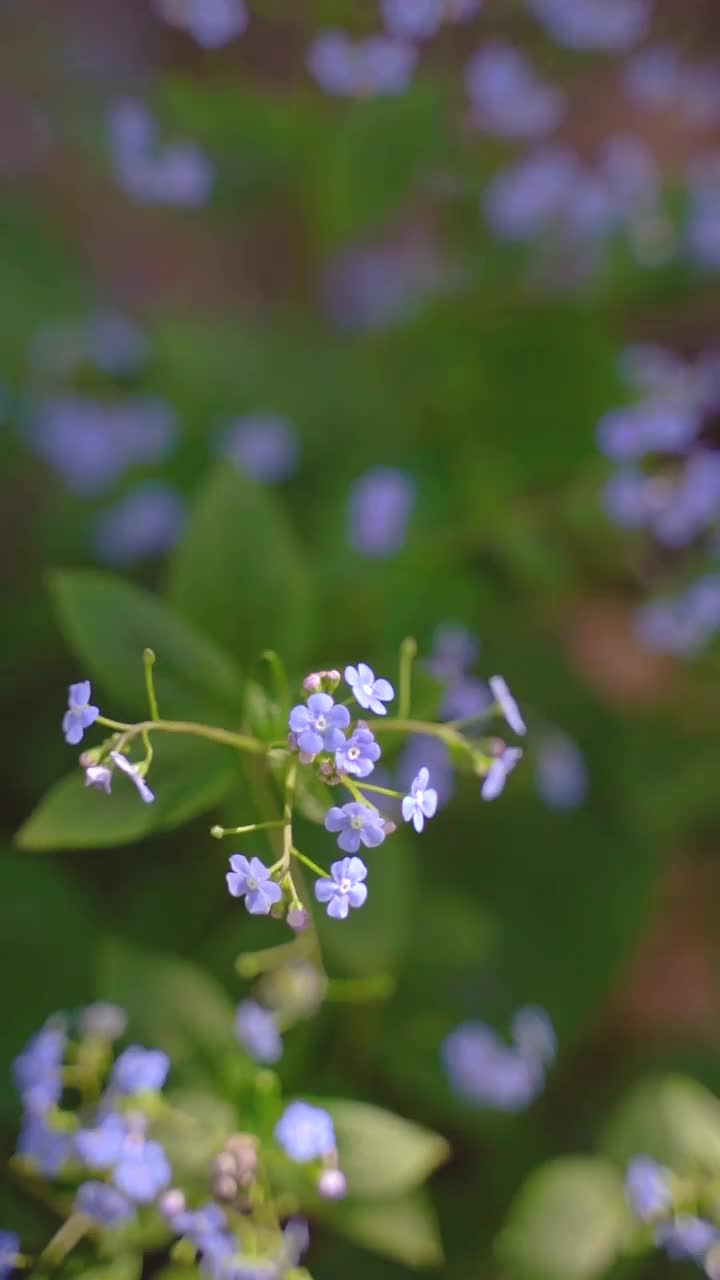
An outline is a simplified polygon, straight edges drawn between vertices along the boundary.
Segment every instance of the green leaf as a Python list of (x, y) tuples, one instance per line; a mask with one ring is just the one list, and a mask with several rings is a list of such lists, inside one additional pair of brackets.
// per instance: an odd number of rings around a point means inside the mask
[(80, 768), (60, 780), (47, 793), (16, 835), (16, 843), (22, 849), (35, 852), (65, 849), (98, 849), (130, 844), (159, 831), (176, 828), (219, 803), (232, 784), (235, 772), (233, 756), (227, 748), (197, 740), (188, 741), (157, 734), (154, 739), (155, 753), (149, 779), (156, 796), (154, 804), (143, 803), (131, 781), (118, 772), (114, 776), (112, 796), (85, 786)]
[(232, 1044), (233, 1004), (220, 985), (203, 970), (175, 955), (150, 951), (112, 939), (101, 944), (97, 958), (98, 986), (105, 999), (118, 1003), (127, 1010), (133, 1035), (169, 1053), (175, 1067), (213, 1058), (218, 1051)]
[(645, 1080), (636, 1085), (624, 1099), (611, 1119), (602, 1145), (605, 1153), (623, 1166), (638, 1153), (646, 1154), (676, 1170), (679, 1174), (699, 1168), (720, 1173), (720, 1100), (696, 1081), (678, 1075)]
[(417, 1191), (382, 1201), (347, 1201), (328, 1217), (331, 1226), (360, 1245), (411, 1267), (440, 1266), (443, 1261), (443, 1252), (437, 1220), (429, 1198), (425, 1192)]
[(523, 1186), (510, 1208), (508, 1218), (497, 1242), (498, 1254), (513, 1280), (589, 1280), (604, 1273), (622, 1249), (631, 1225), (620, 1173), (615, 1167), (600, 1159), (567, 1157), (553, 1161), (534, 1172)]
[[(51, 578), (51, 586), (66, 641), (83, 666), (77, 678), (91, 677), (125, 708), (143, 717), (147, 712), (142, 653), (147, 646), (156, 651), (155, 682), (162, 717), (205, 719), (226, 725), (239, 717), (242, 700), (242, 678), (228, 657), (157, 597), (117, 577), (85, 570), (56, 572)], [(107, 712), (114, 719), (113, 708)]]
[(267, 490), (255, 484), (227, 464), (213, 472), (201, 494), (186, 533), (172, 560), (169, 588), (170, 598), (183, 615), (247, 667), (267, 648), (277, 649), (288, 663), (298, 660), (306, 647), (310, 617), (309, 587), (306, 569), (296, 539), (282, 509)]
[(418, 1187), (449, 1157), (449, 1146), (442, 1136), (402, 1117), (373, 1105), (347, 1099), (324, 1103), (333, 1118), (337, 1135), (341, 1166), (347, 1178), (350, 1195), (371, 1198), (401, 1195)]

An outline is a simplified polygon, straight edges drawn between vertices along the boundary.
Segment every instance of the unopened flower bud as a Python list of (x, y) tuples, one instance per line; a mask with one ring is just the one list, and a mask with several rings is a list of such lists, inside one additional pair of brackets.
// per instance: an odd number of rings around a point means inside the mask
[(299, 753), (299, 760), (301, 764), (312, 764), (315, 758), (315, 754), (301, 751)]
[(312, 693), (319, 692), (322, 688), (322, 674), (314, 671), (305, 677), (302, 684), (303, 689), (308, 693)]
[(336, 1168), (325, 1168), (318, 1177), (317, 1188), (320, 1195), (324, 1198), (335, 1200), (344, 1198), (347, 1193), (347, 1181), (342, 1171)]
[(383, 830), (386, 837), (392, 835), (397, 829), (397, 824), (393, 821), (389, 819), (385, 819), (383, 823)]
[(216, 1158), (213, 1165), (214, 1171), (217, 1175), (226, 1175), (233, 1176), (236, 1172), (236, 1162), (232, 1153), (224, 1149)]
[(324, 690), (329, 693), (334, 693), (341, 681), (341, 674), (336, 668), (322, 673), (322, 682)]
[(300, 907), (291, 908), (288, 912), (287, 917), (287, 924), (294, 932), (301, 932), (307, 927), (308, 921), (308, 914), (304, 908)]
[(237, 1198), (238, 1192), (238, 1185), (234, 1177), (226, 1175), (221, 1175), (213, 1178), (212, 1190), (214, 1198), (219, 1201), (227, 1203), (231, 1203)]
[(182, 1190), (178, 1188), (171, 1188), (161, 1195), (158, 1202), (158, 1207), (161, 1214), (166, 1218), (171, 1219), (181, 1213), (185, 1212), (186, 1202), (185, 1196)]

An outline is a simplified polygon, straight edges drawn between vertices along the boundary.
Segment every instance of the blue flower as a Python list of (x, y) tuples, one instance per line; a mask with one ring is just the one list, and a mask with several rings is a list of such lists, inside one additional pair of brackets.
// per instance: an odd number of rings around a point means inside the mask
[(91, 681), (82, 681), (69, 686), (68, 697), (68, 709), (63, 719), (62, 727), (66, 743), (70, 745), (78, 745), (82, 739), (85, 729), (89, 728), (97, 719), (100, 713), (98, 707), (90, 704), (91, 692)]
[(627, 1200), (634, 1214), (643, 1222), (650, 1222), (655, 1218), (668, 1213), (672, 1209), (673, 1197), (670, 1182), (671, 1172), (649, 1157), (641, 1155), (631, 1160), (627, 1166), (625, 1178), (625, 1192)]
[(361, 843), (367, 847), (372, 848), (379, 846), (385, 839), (383, 820), (377, 810), (359, 802), (350, 802), (341, 807), (333, 806), (328, 812), (325, 819), (325, 830), (334, 833), (340, 833), (338, 837), (338, 845), (345, 853), (357, 853)]
[(94, 522), (91, 533), (92, 548), (98, 557), (106, 563), (118, 565), (129, 565), (148, 557), (157, 556), (170, 550), (176, 543), (182, 531), (185, 517), (185, 506), (181, 495), (168, 485), (157, 482), (147, 482), (136, 487), (121, 497), (112, 507), (99, 513)]
[(85, 785), (96, 789), (103, 790), (109, 795), (111, 794), (112, 777), (112, 771), (105, 766), (99, 765), (90, 765), (85, 768)]
[(557, 1040), (552, 1023), (546, 1011), (540, 1006), (528, 1005), (517, 1010), (512, 1018), (511, 1033), (516, 1049), (523, 1058), (537, 1063), (544, 1067), (551, 1065), (555, 1060), (557, 1052)]
[(260, 1064), (273, 1064), (281, 1058), (283, 1050), (282, 1040), (273, 1013), (253, 1000), (247, 1000), (240, 1003), (236, 1010), (234, 1024), (235, 1037), (250, 1056)]
[(200, 1250), (206, 1249), (207, 1243), (226, 1233), (227, 1222), (225, 1214), (219, 1206), (211, 1201), (195, 1210), (184, 1210), (172, 1216), (170, 1220), (173, 1231), (178, 1235), (187, 1238)]
[(126, 1123), (117, 1112), (107, 1112), (94, 1128), (81, 1128), (74, 1134), (74, 1148), (81, 1162), (91, 1169), (110, 1169), (121, 1157), (128, 1132)]
[(0, 1229), (0, 1280), (7, 1280), (15, 1269), (15, 1258), (20, 1252), (20, 1238), (13, 1232)]
[(233, 853), (229, 860), (231, 871), (225, 875), (230, 895), (237, 898), (244, 897), (246, 909), (250, 914), (265, 915), (269, 913), (271, 906), (280, 902), (282, 898), (282, 891), (279, 885), (270, 878), (270, 872), (257, 856), (250, 859), (243, 855)]
[(543, 1074), (536, 1064), (505, 1045), (491, 1028), (480, 1022), (467, 1022), (458, 1027), (443, 1041), (442, 1056), (451, 1086), (460, 1097), (481, 1106), (498, 1110), (513, 1112), (525, 1109), (538, 1093), (543, 1081)]
[(554, 130), (565, 112), (564, 96), (557, 89), (538, 80), (524, 54), (512, 46), (498, 42), (484, 47), (472, 57), (466, 68), (465, 79), (475, 122), (488, 132), (507, 138), (535, 138)]
[(145, 781), (140, 771), (140, 766), (134, 765), (122, 754), (113, 750), (110, 754), (110, 758), (116, 766), (123, 772), (128, 775), (137, 789), (142, 800), (146, 803), (152, 803), (155, 798), (154, 794)]
[(369, 776), (381, 754), (381, 749), (370, 730), (363, 725), (359, 725), (350, 737), (335, 753), (335, 762), (337, 769), (362, 778)]
[(30, 1112), (43, 1113), (58, 1103), (62, 1092), (61, 1068), (67, 1040), (64, 1027), (51, 1024), (39, 1030), (13, 1062), (13, 1078), (24, 1107)]
[[(348, 535), (351, 546), (362, 555), (373, 558), (386, 558), (398, 552), (405, 543), (408, 523), (415, 503), (416, 487), (413, 478), (398, 468), (380, 466), (367, 471), (353, 483), (348, 500)], [(390, 262), (383, 259), (381, 280), (375, 282), (374, 294), (387, 276)]]
[(376, 679), (373, 670), (364, 663), (360, 663), (357, 668), (353, 666), (346, 666), (344, 674), (345, 681), (351, 689), (355, 699), (362, 708), (371, 710), (377, 715), (385, 715), (388, 709), (382, 704), (391, 701), (394, 697), (394, 691), (392, 685), (385, 679)]
[(444, 15), (444, 0), (381, 0), (382, 15), (385, 27), (391, 35), (401, 39), (413, 40), (427, 38), (434, 35), (439, 29)]
[(171, 0), (155, 0), (155, 9), (159, 16), (169, 24), (184, 29), (202, 48), (213, 49), (221, 47), (244, 32), (248, 24), (249, 18), (245, 0), (200, 0), (191, 0), (187, 3), (179, 6)]
[(336, 1140), (332, 1119), (327, 1111), (296, 1100), (288, 1105), (275, 1127), (274, 1134), (276, 1140), (291, 1160), (305, 1162), (333, 1154), (336, 1150)]
[(438, 624), (433, 633), (433, 648), (430, 656), (425, 663), (426, 669), (438, 680), (451, 680), (463, 677), (476, 659), (479, 649), (478, 641), (471, 631), (463, 625), (451, 622)]
[(437, 791), (429, 786), (429, 770), (424, 766), (412, 781), (409, 794), (405, 795), (402, 801), (402, 815), (405, 822), (412, 822), (417, 832), (422, 832), (426, 818), (431, 818), (436, 813), (438, 800)]
[(704, 1262), (705, 1256), (720, 1237), (718, 1229), (711, 1223), (692, 1215), (680, 1215), (668, 1222), (660, 1223), (655, 1229), (654, 1237), (657, 1245), (663, 1248), (671, 1259), (680, 1260), (694, 1260), (700, 1264)]
[(299, 750), (311, 756), (323, 751), (334, 752), (344, 743), (346, 737), (342, 731), (349, 725), (350, 717), (348, 709), (343, 706), (335, 706), (332, 698), (329, 694), (322, 692), (311, 694), (306, 704), (298, 704), (290, 711), (289, 728), (296, 736)]
[(327, 913), (331, 918), (346, 919), (350, 908), (360, 908), (367, 899), (367, 887), (363, 882), (367, 875), (367, 868), (359, 857), (347, 857), (330, 865), (332, 879), (326, 878), (318, 879), (315, 885), (315, 895), (318, 902), (327, 904)]
[(554, 732), (541, 740), (535, 761), (537, 790), (547, 807), (554, 810), (563, 811), (575, 809), (583, 803), (587, 791), (588, 781), (587, 768), (582, 754), (574, 741), (560, 732)]
[(103, 1182), (92, 1180), (81, 1184), (77, 1191), (74, 1207), (75, 1212), (80, 1212), (101, 1226), (113, 1226), (130, 1217), (134, 1211), (132, 1205), (119, 1191)]
[(507, 778), (522, 757), (522, 750), (518, 748), (506, 748), (501, 755), (495, 758), (490, 765), (481, 788), (481, 795), (484, 800), (489, 801), (498, 797), (503, 790)]
[(144, 1204), (153, 1201), (159, 1192), (170, 1183), (172, 1175), (171, 1169), (164, 1151), (158, 1142), (145, 1139), (142, 1135), (128, 1134), (121, 1156), (113, 1169), (113, 1180), (118, 1189), (135, 1202)]
[(130, 197), (140, 203), (150, 205), (173, 205), (192, 208), (206, 203), (210, 197), (214, 181), (213, 166), (204, 152), (191, 142), (179, 141), (159, 146), (157, 121), (140, 103), (132, 100), (118, 103), (111, 110), (109, 118), (109, 144), (114, 178)]
[(598, 0), (574, 0), (570, 6), (566, 0), (527, 0), (528, 8), (543, 25), (548, 34), (561, 46), (576, 50), (600, 50), (619, 53), (623, 52), (641, 39), (647, 30), (651, 13), (651, 0)]
[(119, 1056), (114, 1064), (109, 1083), (110, 1087), (124, 1094), (132, 1094), (144, 1091), (157, 1091), (163, 1088), (170, 1066), (170, 1061), (167, 1055), (159, 1050), (147, 1050), (139, 1046), (129, 1046)]
[(500, 676), (492, 676), (489, 681), (489, 685), (497, 705), (510, 728), (518, 735), (524, 735), (526, 731), (526, 726), (518, 707), (517, 703), (512, 695), (504, 678)]
[(276, 415), (268, 415), (244, 418), (233, 424), (227, 434), (225, 451), (236, 467), (260, 483), (273, 484), (283, 481), (290, 477), (296, 469), (299, 452), (297, 433), (285, 419)]
[(309, 70), (322, 91), (335, 96), (371, 96), (375, 94), (398, 94), (403, 92), (409, 84), (417, 57), (417, 52), (409, 43), (386, 36), (372, 36), (354, 43), (343, 31), (331, 29), (318, 33), (309, 48), (306, 61)]
[(71, 1156), (72, 1150), (72, 1137), (67, 1133), (56, 1130), (50, 1127), (42, 1115), (29, 1113), (25, 1117), (19, 1136), (17, 1149), (19, 1154), (32, 1161), (38, 1172), (47, 1177), (54, 1177)]

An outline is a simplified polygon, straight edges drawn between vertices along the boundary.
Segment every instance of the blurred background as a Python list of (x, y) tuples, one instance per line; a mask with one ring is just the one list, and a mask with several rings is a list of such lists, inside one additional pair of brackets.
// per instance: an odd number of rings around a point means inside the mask
[[(720, 626), (718, 274), (720, 267), (720, 14), (713, 0), (443, 0), (295, 0), (128, 0), (114, 7), (80, 0), (0, 4), (0, 379), (1, 661), (6, 733), (0, 874), (2, 1145), (11, 1154), (18, 1120), (8, 1064), (48, 1013), (107, 996), (107, 943), (178, 956), (240, 999), (236, 953), (277, 936), (244, 916), (224, 890), (225, 849), (210, 845), (205, 818), (121, 849), (18, 850), (13, 839), (45, 790), (74, 765), (59, 729), (68, 682), (86, 677), (64, 642), (48, 585), (54, 570), (80, 567), (123, 575), (156, 592), (173, 591), (175, 550), (221, 459), (243, 476), (248, 503), (206, 565), (214, 594), (186, 611), (247, 670), (268, 645), (284, 657), (294, 688), (307, 671), (363, 660), (394, 680), (400, 641), (413, 634), (446, 719), (475, 714), (487, 698), (483, 678), (502, 671), (525, 711), (530, 733), (523, 762), (493, 804), (441, 754), (432, 760), (443, 809), (420, 841), (399, 832), (376, 870), (367, 907), (341, 928), (318, 920), (329, 973), (341, 977), (389, 974), (396, 987), (389, 999), (327, 1007), (291, 1034), (281, 1071), (289, 1091), (345, 1094), (391, 1107), (448, 1135), (453, 1158), (430, 1184), (446, 1257), (427, 1247), (432, 1273), (460, 1280), (511, 1274), (492, 1247), (516, 1188), (542, 1159), (595, 1149), (625, 1089), (660, 1069), (687, 1072), (715, 1090), (720, 1086), (720, 957), (717, 933), (720, 733), (714, 635)], [(504, 1034), (515, 1008), (543, 1004), (557, 1030), (561, 1054), (542, 1095), (522, 1115), (499, 1115), (452, 1094), (439, 1045), (460, 1022), (481, 1018)], [(309, 1263), (315, 1277), (404, 1277), (423, 1250), (390, 1235), (378, 1254), (318, 1231)], [(1, 1217), (41, 1241), (48, 1225), (9, 1180), (0, 1192)], [(227, 821), (251, 821), (241, 791), (224, 799)], [(419, 760), (389, 756), (388, 770), (408, 781)], [(326, 836), (309, 827), (307, 853), (324, 861)], [(672, 1265), (652, 1257), (641, 1274), (663, 1276)], [(122, 715), (96, 682), (105, 714)]]

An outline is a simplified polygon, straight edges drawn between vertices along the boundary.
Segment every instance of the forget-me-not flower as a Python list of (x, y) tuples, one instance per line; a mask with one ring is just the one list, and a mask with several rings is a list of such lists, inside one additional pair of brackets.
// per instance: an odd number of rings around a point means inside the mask
[(272, 906), (280, 902), (282, 898), (282, 891), (279, 885), (271, 879), (269, 869), (255, 856), (249, 860), (245, 855), (233, 854), (229, 860), (231, 871), (226, 874), (227, 885), (231, 896), (238, 898), (244, 897), (246, 909), (250, 914), (265, 915), (269, 913)]
[(588, 772), (584, 757), (577, 745), (569, 736), (555, 730), (541, 740), (537, 750), (535, 765), (536, 788), (548, 808), (558, 811), (567, 811), (575, 809), (583, 803), (588, 789)]
[(236, 1010), (234, 1022), (235, 1037), (251, 1058), (262, 1064), (273, 1064), (281, 1058), (283, 1050), (282, 1040), (274, 1014), (253, 1000), (245, 1000), (240, 1003)]
[(484, 47), (472, 57), (465, 71), (466, 85), (476, 123), (485, 130), (502, 137), (519, 138), (539, 137), (555, 128), (564, 113), (564, 99), (560, 91), (536, 78), (529, 62), (521, 51), (507, 44), (496, 43)]
[(417, 832), (422, 832), (426, 818), (431, 818), (436, 813), (438, 800), (437, 791), (429, 786), (429, 770), (423, 766), (411, 783), (410, 792), (402, 799), (402, 815), (405, 822), (412, 822)]
[(355, 699), (362, 708), (371, 710), (375, 715), (383, 715), (387, 714), (387, 709), (383, 704), (390, 701), (394, 698), (394, 690), (391, 684), (384, 678), (376, 679), (373, 671), (366, 663), (359, 663), (357, 668), (350, 665), (345, 668), (344, 677), (346, 682), (351, 689)]
[(109, 1084), (112, 1089), (124, 1094), (132, 1094), (144, 1091), (157, 1091), (163, 1088), (170, 1066), (169, 1056), (160, 1050), (149, 1050), (134, 1045), (126, 1048), (116, 1059), (111, 1074)]
[(14, 1061), (12, 1066), (13, 1080), (24, 1107), (28, 1112), (42, 1114), (58, 1103), (62, 1092), (61, 1068), (67, 1042), (65, 1027), (50, 1023), (35, 1034)]
[(19, 1237), (13, 1232), (0, 1229), (0, 1280), (7, 1280), (15, 1269), (15, 1258), (20, 1252), (21, 1245)]
[(381, 749), (370, 729), (359, 723), (357, 728), (335, 753), (335, 762), (337, 769), (362, 778), (369, 776), (381, 754)]
[(347, 707), (335, 705), (333, 699), (329, 694), (321, 692), (311, 694), (306, 704), (299, 704), (292, 708), (289, 719), (289, 727), (291, 732), (296, 735), (297, 746), (301, 752), (314, 755), (322, 751), (335, 752), (345, 741), (344, 729), (349, 725), (350, 715)]
[(86, 680), (68, 686), (68, 709), (63, 718), (62, 727), (66, 743), (70, 745), (78, 745), (83, 737), (84, 731), (96, 721), (100, 713), (99, 708), (90, 703), (91, 693), (91, 682)]
[(25, 1116), (18, 1140), (17, 1152), (32, 1162), (38, 1173), (46, 1177), (54, 1177), (60, 1169), (69, 1159), (72, 1153), (72, 1136), (65, 1132), (53, 1129), (47, 1122), (43, 1114), (28, 1112)]
[(720, 1239), (720, 1232), (715, 1225), (699, 1217), (687, 1214), (680, 1214), (670, 1221), (657, 1224), (654, 1234), (655, 1243), (664, 1249), (669, 1257), (675, 1260), (693, 1260), (702, 1265), (706, 1255), (714, 1244)]
[(224, 451), (236, 467), (260, 483), (273, 484), (286, 480), (296, 469), (299, 453), (299, 444), (296, 431), (285, 418), (275, 414), (264, 414), (241, 419), (232, 424), (225, 437)]
[(492, 1028), (480, 1022), (466, 1022), (455, 1029), (443, 1042), (442, 1055), (450, 1084), (459, 1096), (478, 1105), (502, 1111), (515, 1112), (526, 1109), (543, 1086), (544, 1075), (540, 1064), (523, 1056), (502, 1042)]
[(504, 678), (498, 675), (490, 677), (489, 684), (497, 705), (510, 728), (519, 735), (524, 735), (526, 731), (526, 726), (516, 701), (512, 695)]
[(383, 819), (376, 809), (359, 802), (350, 802), (341, 807), (332, 806), (325, 817), (325, 827), (328, 832), (338, 833), (338, 846), (344, 852), (352, 854), (357, 852), (361, 843), (367, 847), (372, 848), (379, 846), (385, 839)]
[(639, 1155), (632, 1159), (627, 1166), (625, 1177), (625, 1192), (626, 1198), (635, 1216), (643, 1222), (648, 1222), (669, 1212), (672, 1208), (673, 1200), (670, 1170), (659, 1164), (649, 1156)]
[(489, 801), (498, 797), (504, 789), (505, 781), (520, 760), (523, 753), (520, 748), (506, 748), (501, 755), (493, 759), (481, 787), (481, 795), (484, 800)]
[(113, 1172), (113, 1180), (118, 1189), (135, 1202), (144, 1204), (153, 1201), (161, 1190), (170, 1184), (172, 1171), (162, 1146), (154, 1140), (146, 1140), (142, 1134), (129, 1134), (125, 1142), (120, 1158), (115, 1165)]
[(276, 1140), (291, 1160), (305, 1162), (330, 1155), (336, 1151), (336, 1141), (332, 1118), (327, 1111), (301, 1101), (289, 1103), (275, 1127), (274, 1134)]
[(94, 789), (102, 790), (109, 795), (111, 794), (112, 777), (112, 772), (107, 766), (99, 765), (88, 765), (84, 771), (85, 785)]
[(185, 520), (185, 504), (180, 494), (169, 485), (157, 482), (149, 482), (138, 486), (121, 497), (115, 505), (99, 513), (93, 523), (91, 534), (91, 545), (98, 558), (110, 564), (128, 565), (145, 558), (159, 555), (171, 549), (179, 538)]
[(103, 1226), (113, 1226), (130, 1217), (134, 1211), (133, 1207), (122, 1193), (106, 1183), (95, 1180), (90, 1180), (80, 1185), (77, 1191), (74, 1206), (75, 1212), (81, 1213), (96, 1223)]
[[(373, 558), (386, 558), (398, 552), (405, 543), (408, 525), (416, 497), (416, 486), (412, 477), (399, 468), (380, 466), (370, 469), (353, 482), (348, 499), (348, 537), (353, 548), (361, 554)], [(389, 264), (385, 263), (382, 270), (387, 274)]]
[(334, 919), (346, 919), (350, 908), (360, 908), (367, 899), (367, 888), (364, 882), (367, 875), (367, 869), (360, 857), (347, 857), (332, 864), (330, 869), (332, 878), (318, 879), (315, 885), (315, 895), (318, 902), (327, 904), (327, 914)]
[(142, 800), (146, 803), (152, 803), (155, 797), (140, 771), (140, 767), (131, 763), (121, 752), (111, 751), (110, 758), (116, 767), (129, 776), (136, 788)]

